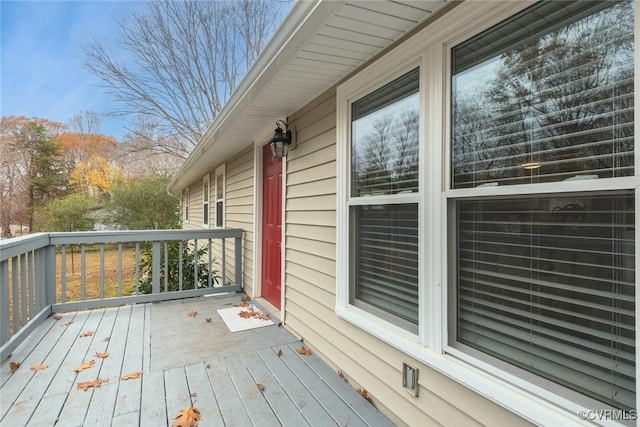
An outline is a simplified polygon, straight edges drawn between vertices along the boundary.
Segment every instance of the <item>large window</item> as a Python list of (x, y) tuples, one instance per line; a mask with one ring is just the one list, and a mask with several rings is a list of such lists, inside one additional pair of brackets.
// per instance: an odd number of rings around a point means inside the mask
[(418, 154), (419, 70), (415, 69), (352, 103), (351, 108), (351, 142), (350, 161), (351, 190), (349, 199), (350, 237), (350, 303), (374, 313), (413, 332), (417, 332), (418, 316), (418, 183), (419, 158)]
[(210, 215), (210, 175), (203, 176), (202, 194), (203, 206), (203, 227), (209, 227)]
[(225, 188), (225, 165), (216, 168), (215, 181), (215, 221), (216, 227), (220, 228), (224, 227), (225, 223), (224, 212)]
[[(633, 2), (541, 2), (452, 49), (451, 189), (483, 188), (482, 197), (467, 191), (465, 197), (456, 199), (454, 190), (451, 204), (455, 225), (448, 241), (457, 246), (452, 261), (452, 307), (457, 319), (448, 326), (453, 347), (473, 350), (620, 409), (635, 409), (635, 200), (633, 188), (624, 191), (624, 178), (634, 174), (634, 89)], [(534, 189), (530, 184), (558, 182), (575, 183), (576, 192), (553, 193), (553, 186)], [(507, 197), (491, 191), (505, 185), (521, 185)], [(597, 183), (606, 177), (616, 190)]]

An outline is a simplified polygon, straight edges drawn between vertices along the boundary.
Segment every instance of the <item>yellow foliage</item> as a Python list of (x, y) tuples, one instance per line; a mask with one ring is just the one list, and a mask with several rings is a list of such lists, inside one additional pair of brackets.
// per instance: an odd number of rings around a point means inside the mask
[(84, 193), (94, 196), (98, 196), (110, 190), (114, 181), (118, 178), (121, 173), (118, 167), (110, 165), (108, 160), (103, 157), (93, 157), (87, 160), (77, 163), (70, 174), (70, 183), (77, 186)]

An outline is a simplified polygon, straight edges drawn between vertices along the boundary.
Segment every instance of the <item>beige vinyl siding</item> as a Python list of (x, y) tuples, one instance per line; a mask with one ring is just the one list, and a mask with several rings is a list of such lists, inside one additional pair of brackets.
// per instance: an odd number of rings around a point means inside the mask
[[(252, 294), (253, 288), (253, 254), (254, 236), (253, 232), (254, 224), (254, 153), (253, 144), (244, 149), (237, 155), (226, 162), (225, 205), (225, 228), (239, 228), (244, 230), (243, 243), (243, 272), (242, 283), (246, 293)], [(227, 280), (235, 281), (234, 272), (234, 241), (228, 241), (226, 251)]]
[[(298, 147), (289, 154), (287, 161), (287, 180), (285, 214), (286, 221), (285, 282), (286, 326), (299, 336), (335, 369), (343, 372), (352, 386), (366, 389), (378, 407), (399, 424), (418, 426), (443, 425), (469, 426), (478, 425), (527, 425), (524, 420), (475, 393), (467, 388), (405, 355), (400, 351), (335, 315), (336, 193), (336, 139), (335, 92), (324, 95), (295, 115), (294, 123), (298, 132)], [(402, 388), (402, 365), (403, 361), (420, 369), (420, 395), (416, 398)]]

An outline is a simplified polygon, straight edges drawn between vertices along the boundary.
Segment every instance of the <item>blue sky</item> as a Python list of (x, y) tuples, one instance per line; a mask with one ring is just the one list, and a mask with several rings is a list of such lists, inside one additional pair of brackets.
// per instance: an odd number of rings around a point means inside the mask
[[(72, 116), (82, 111), (94, 111), (101, 115), (111, 110), (110, 99), (98, 86), (100, 82), (85, 67), (81, 48), (93, 35), (102, 42), (112, 44), (117, 38), (118, 29), (117, 21), (128, 18), (134, 10), (144, 7), (143, 1), (14, 1), (0, 0), (0, 116), (19, 115), (42, 118), (66, 124)], [(127, 119), (104, 119), (102, 123), (102, 133), (120, 138), (125, 134), (124, 125)]]

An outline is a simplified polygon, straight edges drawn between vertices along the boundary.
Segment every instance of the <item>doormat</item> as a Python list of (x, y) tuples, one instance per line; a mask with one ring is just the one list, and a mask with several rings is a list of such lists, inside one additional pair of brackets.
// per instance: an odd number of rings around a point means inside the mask
[(270, 320), (268, 314), (262, 312), (252, 304), (246, 304), (246, 306), (237, 306), (216, 310), (231, 332), (236, 332), (272, 325), (275, 323)]

